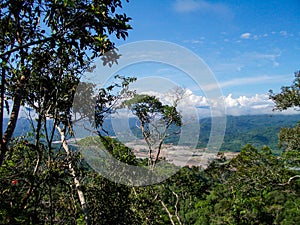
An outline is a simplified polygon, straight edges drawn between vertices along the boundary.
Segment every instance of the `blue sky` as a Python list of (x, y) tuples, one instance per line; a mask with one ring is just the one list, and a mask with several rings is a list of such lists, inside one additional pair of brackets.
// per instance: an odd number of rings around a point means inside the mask
[[(300, 50), (300, 1), (296, 0), (278, 1), (232, 1), (172, 0), (132, 0), (128, 3), (124, 3), (123, 11), (133, 18), (131, 23), (133, 30), (129, 34), (129, 38), (124, 42), (118, 42), (118, 44), (144, 40), (160, 40), (173, 42), (189, 49), (201, 57), (214, 73), (223, 91), (224, 95), (233, 94), (233, 96), (263, 94), (267, 93), (270, 88), (279, 91), (282, 85), (289, 85), (293, 78), (293, 73), (300, 68), (299, 62)], [(139, 71), (140, 74), (148, 71)]]
[[(279, 93), (281, 85), (290, 85), (293, 79), (293, 73), (300, 68), (300, 0), (224, 0), (220, 1), (204, 0), (130, 0), (129, 4), (124, 1), (122, 11), (132, 18), (131, 24), (133, 28), (129, 33), (129, 38), (125, 41), (113, 39), (118, 46), (137, 41), (152, 40), (159, 40), (175, 43), (192, 51), (204, 60), (214, 74), (222, 90), (227, 114), (234, 115), (272, 113), (273, 104), (268, 98), (269, 88)], [(168, 78), (185, 88), (189, 89), (189, 97), (184, 103), (185, 108), (190, 105), (195, 106), (203, 111), (209, 105), (206, 97), (201, 95), (201, 91), (194, 87), (192, 82), (175, 69), (157, 64), (136, 65), (122, 71), (121, 75), (133, 76), (151, 76)], [(158, 83), (151, 84), (152, 80), (145, 79), (141, 84), (150, 91), (152, 87), (166, 90), (164, 80), (156, 79)], [(218, 105), (218, 101), (212, 103)]]
[[(279, 92), (281, 86), (291, 84), (294, 72), (300, 69), (300, 0), (290, 0), (242, 1), (226, 0), (221, 1), (205, 0), (132, 0), (128, 3), (124, 3), (122, 11), (132, 18), (131, 24), (134, 29), (129, 32), (129, 38), (125, 41), (115, 40), (118, 45), (146, 40), (160, 40), (175, 43), (192, 51), (204, 60), (214, 74), (222, 90), (224, 97), (228, 99), (230, 105), (235, 105), (240, 107), (242, 103), (238, 99), (262, 101), (258, 104), (264, 105), (271, 104), (266, 95), (270, 89)], [(122, 71), (124, 75), (145, 76), (164, 76), (171, 77), (177, 72), (155, 65), (142, 65)], [(197, 95), (201, 95), (183, 75), (180, 79), (180, 73), (178, 73), (179, 78), (173, 78), (184, 87), (190, 89)]]

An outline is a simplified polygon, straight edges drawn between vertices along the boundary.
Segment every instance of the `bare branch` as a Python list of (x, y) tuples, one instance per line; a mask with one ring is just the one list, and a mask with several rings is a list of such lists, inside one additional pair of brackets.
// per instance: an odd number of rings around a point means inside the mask
[(300, 178), (300, 175), (296, 175), (294, 176), (289, 178), (289, 179), (286, 183), (280, 184), (282, 186), (289, 185), (291, 182), (292, 181), (295, 179)]
[(175, 211), (175, 215), (177, 219), (177, 221), (178, 221), (180, 225), (182, 225), (178, 212), (178, 206), (179, 198), (177, 194), (173, 191), (171, 192), (176, 196)]

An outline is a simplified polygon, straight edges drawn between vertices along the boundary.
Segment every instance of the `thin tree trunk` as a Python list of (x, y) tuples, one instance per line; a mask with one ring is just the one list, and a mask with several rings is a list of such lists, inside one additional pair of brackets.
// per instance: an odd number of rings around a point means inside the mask
[(152, 166), (153, 167), (152, 170), (153, 170), (158, 161), (159, 157), (162, 147), (163, 142), (166, 137), (167, 131), (172, 123), (174, 121), (170, 120), (167, 125), (164, 131), (161, 136), (159, 141), (158, 150), (156, 155), (155, 160)]
[[(70, 171), (73, 178), (73, 181), (75, 185), (80, 203), (84, 214), (85, 216), (85, 221), (87, 225), (91, 224), (90, 223), (90, 219), (89, 217), (87, 205), (85, 199), (84, 194), (80, 187), (80, 182), (76, 175), (75, 171), (73, 167), (72, 163), (70, 159), (68, 159), (68, 165)], [(61, 137), (62, 145), (64, 149), (66, 152), (68, 158), (69, 158), (70, 154), (70, 152), (66, 139), (64, 131), (57, 125), (56, 126), (56, 127)]]
[[(3, 65), (2, 64), (1, 84), (1, 95), (0, 118), (0, 129), (1, 145), (1, 154), (0, 152), (1, 158), (5, 158), (2, 155), (4, 147), (3, 136), (3, 128), (4, 112), (4, 102), (5, 86), (5, 69)], [(0, 165), (2, 164), (0, 161)], [(5, 156), (5, 153), (4, 154)]]
[(178, 212), (178, 208), (179, 198), (177, 194), (173, 191), (171, 192), (176, 196), (175, 211), (175, 215), (179, 224), (182, 225), (182, 223), (180, 219), (179, 213)]
[[(35, 177), (41, 162), (42, 154), (39, 146), (40, 142), (40, 133), (42, 121), (42, 117), (40, 116), (39, 115), (37, 126), (36, 133), (37, 131), (35, 143), (35, 147), (37, 152), (37, 157), (36, 162), (32, 175), (32, 177)], [(25, 208), (28, 200), (35, 187), (35, 179), (30, 179), (30, 186), (27, 191), (23, 198), (22, 197), (21, 206), (23, 208)]]
[(170, 212), (167, 207), (162, 200), (159, 200), (159, 202), (160, 202), (167, 213), (169, 217), (170, 221), (172, 224), (173, 225), (175, 225), (175, 221), (174, 223), (172, 216), (173, 217), (171, 213)]
[[(5, 132), (3, 136), (2, 141), (3, 142), (0, 157), (0, 166), (2, 166), (7, 150), (8, 152), (8, 147), (14, 132), (17, 122), (21, 104), (21, 101), (23, 97), (23, 91), (26, 78), (29, 73), (29, 71), (25, 70), (23, 72), (21, 68), (21, 76), (19, 82), (17, 82), (16, 87), (16, 91), (15, 93), (13, 106), (9, 121)], [(20, 47), (21, 46), (23, 45), (23, 39), (21, 26), (19, 17), (15, 15), (14, 14), (15, 20), (16, 25), (17, 23), (17, 33), (16, 31), (17, 36), (16, 39)], [(20, 68), (26, 67), (25, 66), (24, 50), (22, 49), (21, 48), (20, 54), (21, 58), (20, 63)]]
[(10, 142), (17, 124), (18, 117), (21, 105), (22, 96), (24, 87), (25, 80), (25, 76), (22, 76), (18, 85), (17, 90), (15, 95), (14, 100), (13, 106), (9, 121), (5, 132), (3, 136), (2, 143), (3, 141), (2, 145), (0, 159), (0, 166), (2, 165), (5, 157), (5, 155), (8, 149), (8, 146)]

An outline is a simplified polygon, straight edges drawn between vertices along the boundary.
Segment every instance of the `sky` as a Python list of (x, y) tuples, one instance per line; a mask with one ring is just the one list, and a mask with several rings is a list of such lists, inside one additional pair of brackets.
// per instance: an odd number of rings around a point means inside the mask
[[(200, 57), (212, 72), (222, 92), (222, 98), (226, 105), (228, 114), (236, 115), (241, 114), (249, 114), (270, 113), (273, 106), (267, 95), (270, 89), (280, 93), (280, 88), (291, 84), (295, 71), (300, 70), (300, 0), (269, 0), (263, 1), (249, 0), (245, 1), (225, 0), (220, 1), (198, 0), (132, 0), (127, 3), (123, 1), (123, 9), (119, 12), (123, 12), (133, 19), (130, 23), (133, 28), (125, 41), (113, 39), (118, 46), (138, 41), (153, 40), (169, 42), (183, 47)], [(197, 105), (205, 107), (203, 98), (207, 97), (203, 91), (198, 89), (189, 78), (176, 68), (156, 63), (144, 63), (126, 67), (119, 72), (123, 75), (133, 75), (141, 78), (149, 76), (164, 77), (187, 89), (191, 94), (189, 99), (194, 102), (203, 101)], [(153, 82), (145, 80), (141, 84), (148, 87), (151, 92), (151, 87), (162, 85), (161, 81)]]

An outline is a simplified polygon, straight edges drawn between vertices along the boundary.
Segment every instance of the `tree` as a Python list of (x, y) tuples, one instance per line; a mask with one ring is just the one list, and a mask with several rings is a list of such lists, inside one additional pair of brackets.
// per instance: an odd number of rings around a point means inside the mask
[[(76, 189), (73, 183), (72, 176), (68, 167), (68, 163), (66, 160), (66, 154), (58, 149), (55, 151), (51, 151), (45, 146), (40, 144), (41, 155), (37, 150), (36, 146), (27, 140), (18, 140), (13, 143), (13, 151), (9, 151), (7, 158), (0, 169), (0, 175), (1, 179), (0, 184), (1, 199), (0, 214), (0, 224), (75, 224), (79, 217), (85, 218), (77, 202), (76, 195)], [(80, 161), (79, 153), (73, 152), (71, 157), (73, 168), (77, 171), (75, 173), (84, 175)], [(52, 158), (49, 160), (49, 155)]]
[[(119, 109), (127, 108), (136, 116), (138, 120), (137, 124), (144, 138), (148, 145), (150, 153), (149, 152), (148, 166), (153, 170), (155, 165), (159, 159), (160, 153), (162, 149), (165, 138), (174, 133), (168, 129), (172, 125), (181, 126), (181, 116), (177, 111), (175, 106), (163, 105), (155, 96), (139, 95), (129, 89), (129, 84), (136, 80), (133, 78), (126, 78), (118, 76), (122, 81), (121, 85), (115, 83), (106, 88), (101, 89), (97, 100), (95, 118), (96, 126), (107, 135), (108, 133), (103, 128), (106, 118), (118, 112)], [(178, 206), (180, 198), (175, 191), (170, 191), (167, 187), (158, 185), (157, 187), (150, 187), (132, 188), (133, 192), (131, 202), (133, 205), (132, 207), (136, 213), (136, 217), (140, 220), (141, 224), (163, 224), (171, 222), (173, 224), (182, 224), (180, 218)], [(113, 142), (108, 142), (106, 137), (102, 136), (102, 132), (99, 132), (101, 141), (106, 145), (106, 149), (114, 152), (118, 150), (119, 145)], [(160, 196), (163, 191), (168, 191), (171, 198), (175, 200), (170, 203), (165, 203), (165, 196)], [(175, 92), (179, 94), (175, 96), (174, 105), (177, 105), (180, 100), (178, 96), (180, 95), (179, 91)], [(144, 165), (144, 160), (138, 163)], [(114, 153), (113, 155), (118, 156)]]
[[(25, 104), (34, 109), (38, 116), (35, 137), (35, 146), (38, 156), (35, 168), (39, 168), (41, 164), (41, 156), (44, 150), (40, 148), (40, 140), (43, 126), (49, 149), (48, 162), (52, 162), (51, 146), (55, 128), (59, 131), (66, 154), (66, 162), (77, 191), (78, 197), (84, 213), (86, 223), (89, 223), (87, 209), (84, 197), (71, 154), (66, 143), (66, 133), (72, 130), (72, 124), (71, 113), (74, 96), (81, 74), (88, 69), (90, 64), (95, 57), (99, 57), (109, 50), (114, 49), (114, 44), (110, 41), (109, 36), (115, 34), (117, 38), (125, 39), (128, 34), (127, 30), (131, 28), (128, 24), (130, 19), (124, 14), (115, 13), (116, 8), (122, 7), (121, 0), (113, 0), (104, 2), (82, 1), (58, 1), (46, 0), (18, 1), (6, 0), (1, 3), (1, 32), (5, 36), (0, 40), (2, 77), (1, 88), (1, 145), (0, 166), (3, 162), (12, 136), (15, 128), (20, 106)], [(4, 99), (12, 100), (13, 104), (8, 125), (4, 134), (2, 132), (3, 121)], [(28, 197), (32, 192), (32, 188), (37, 184), (33, 179), (28, 189)], [(48, 135), (47, 119), (53, 122), (52, 129)], [(103, 57), (104, 64), (110, 63), (109, 59)]]
[[(133, 97), (122, 102), (121, 108), (124, 107), (129, 109), (137, 118), (136, 125), (141, 132), (142, 136), (148, 147), (148, 165), (151, 171), (153, 171), (155, 166), (159, 160), (163, 149), (163, 144), (166, 138), (174, 134), (174, 132), (169, 130), (172, 125), (179, 127), (182, 125), (181, 116), (174, 106), (166, 105), (162, 104), (160, 100), (154, 96), (135, 94)], [(135, 195), (138, 201), (137, 207), (145, 221), (146, 224), (161, 224), (170, 223), (174, 225), (177, 224), (182, 224), (178, 211), (179, 197), (177, 193), (167, 188), (163, 185), (158, 185), (155, 187), (146, 187), (135, 190)], [(175, 201), (171, 203), (173, 207), (168, 206), (165, 199), (160, 195), (166, 191), (169, 191), (169, 197), (174, 198), (175, 196)], [(174, 102), (176, 106), (180, 99), (176, 98)], [(147, 205), (153, 205), (150, 209)]]
[(296, 110), (299, 110), (300, 104), (300, 71), (296, 71), (294, 74), (295, 78), (292, 85), (290, 86), (285, 86), (281, 87), (281, 92), (277, 94), (274, 94), (272, 90), (269, 91), (270, 96), (269, 94), (270, 99), (274, 101), (275, 105), (275, 106), (274, 110), (278, 110), (281, 111), (286, 110), (290, 108), (292, 108)]
[[(241, 150), (240, 154), (227, 163), (218, 163), (212, 167), (207, 168), (205, 173), (210, 174), (209, 182), (212, 184), (204, 198), (197, 201), (195, 205), (195, 222), (192, 224), (294, 224), (300, 216), (295, 214), (299, 206), (299, 182), (294, 181), (287, 184), (288, 179), (296, 173), (286, 168), (285, 162), (280, 158), (273, 155), (271, 150), (266, 146), (259, 150), (248, 144)], [(292, 200), (295, 205), (290, 205)]]
[(289, 128), (281, 128), (279, 134), (278, 133), (279, 141), (279, 147), (281, 147), (283, 148), (287, 151), (300, 151), (300, 124), (298, 123), (295, 127)]
[(99, 129), (99, 135), (102, 136), (101, 130), (106, 134), (108, 133), (104, 128), (104, 123), (107, 118), (116, 113), (121, 104), (125, 99), (134, 97), (135, 91), (129, 89), (130, 84), (136, 81), (136, 78), (132, 77), (126, 77), (117, 75), (114, 77), (116, 81), (112, 84), (105, 88), (101, 88), (98, 93), (96, 98), (94, 112), (94, 121), (90, 121), (95, 123), (95, 127)]
[[(91, 219), (93, 223), (92, 224), (130, 224), (141, 224), (137, 220), (136, 212), (131, 207), (133, 198), (131, 194), (132, 190), (132, 187), (113, 182), (107, 179), (100, 174), (94, 171), (88, 166), (88, 172), (83, 181), (84, 188), (89, 209)], [(107, 151), (118, 160), (131, 165), (136, 165), (136, 159), (131, 149), (114, 139), (109, 137), (96, 137), (88, 137), (80, 140), (77, 144), (84, 146), (92, 146), (98, 143), (103, 143)]]
[[(274, 111), (275, 110), (283, 111), (292, 108), (297, 111), (300, 110), (300, 71), (296, 71), (294, 74), (295, 78), (291, 86), (283, 86), (280, 93), (276, 94), (271, 90), (269, 91), (269, 95), (270, 99), (274, 101), (275, 105)], [(283, 128), (280, 130), (279, 137), (279, 146), (285, 148), (285, 150), (299, 150), (300, 142), (300, 124), (298, 123), (295, 127), (291, 128)]]
[[(99, 1), (89, 1), (61, 0), (57, 1), (49, 0), (35, 0), (27, 1), (19, 0), (15, 1), (11, 0), (5, 0), (0, 3), (0, 33), (4, 36), (0, 39), (1, 79), (1, 110), (0, 114), (1, 138), (1, 146), (0, 165), (2, 164), (15, 128), (21, 104), (27, 104), (30, 102), (27, 97), (31, 97), (41, 98), (44, 93), (53, 91), (48, 88), (47, 79), (57, 80), (54, 77), (68, 74), (65, 78), (73, 80), (80, 77), (83, 72), (88, 69), (90, 64), (95, 57), (99, 57), (109, 50), (114, 49), (114, 43), (110, 41), (109, 35), (114, 35), (118, 38), (126, 38), (128, 34), (127, 31), (131, 28), (129, 24), (130, 18), (123, 14), (116, 13), (116, 9), (122, 7), (121, 0)], [(4, 133), (2, 133), (4, 104), (5, 99), (13, 101), (13, 106), (11, 110), (9, 123)], [(103, 57), (104, 64), (111, 63), (110, 58)], [(33, 85), (36, 80), (39, 85)], [(58, 62), (60, 66), (55, 66)]]
[(169, 129), (171, 125), (180, 126), (182, 125), (181, 116), (177, 111), (175, 106), (163, 105), (156, 97), (152, 96), (144, 95), (140, 95), (136, 94), (132, 99), (126, 100), (122, 103), (123, 106), (128, 108), (138, 119), (138, 123), (137, 126), (141, 131), (143, 138), (146, 142), (149, 150), (148, 153), (148, 166), (150, 166), (150, 169), (154, 169), (156, 163), (158, 162), (165, 138), (171, 135)]
[[(68, 75), (63, 73), (61, 77), (55, 76), (56, 82), (49, 78), (48, 83), (49, 88), (53, 90), (44, 94), (42, 98), (36, 98), (37, 104), (33, 95), (31, 105), (38, 115), (36, 125), (32, 122), (37, 131), (34, 144), (27, 141), (19, 141), (14, 143), (14, 150), (9, 152), (8, 161), (4, 161), (3, 168), (4, 172), (8, 168), (9, 171), (1, 174), (4, 179), (4, 184), (7, 184), (7, 178), (11, 177), (16, 163), (24, 160), (27, 164), (18, 165), (16, 176), (19, 180), (28, 180), (20, 192), (24, 197), (20, 200), (12, 195), (10, 189), (6, 190), (6, 185), (3, 186), (5, 192), (10, 195), (4, 206), (0, 211), (3, 215), (3, 219), (12, 222), (29, 223), (28, 221), (33, 219), (37, 225), (43, 219), (45, 207), (41, 206), (39, 201), (48, 201), (50, 206), (49, 213), (44, 215), (50, 219), (49, 223), (53, 225), (54, 221), (58, 224), (65, 220), (65, 213), (56, 214), (56, 211), (68, 206), (67, 214), (69, 210), (70, 221), (79, 219), (86, 224), (89, 224), (96, 219), (100, 220), (103, 217), (103, 225), (109, 216), (105, 219), (102, 214), (94, 214), (94, 209), (103, 207), (101, 202), (96, 202), (100, 205), (93, 204), (92, 197), (87, 199), (86, 195), (90, 195), (87, 185), (93, 185), (91, 190), (102, 190), (100, 186), (106, 184), (108, 189), (113, 184), (108, 183), (98, 175), (95, 180), (101, 180), (102, 184), (98, 183), (99, 187), (95, 187), (95, 183), (91, 183), (87, 184), (82, 181), (82, 168), (78, 163), (78, 155), (71, 150), (69, 145), (66, 140), (72, 131), (72, 120), (71, 112), (81, 115), (77, 120), (89, 118), (90, 114), (95, 112), (95, 106), (96, 102), (94, 84), (82, 83), (81, 88), (76, 93), (80, 99), (88, 100), (88, 104), (78, 105), (74, 108), (72, 104), (75, 90), (77, 83), (76, 79), (72, 82), (64, 77)], [(106, 142), (109, 143), (108, 149), (114, 153), (114, 155), (122, 156), (121, 160), (128, 160), (133, 161), (134, 155), (127, 149), (122, 146), (112, 142)], [(69, 193), (73, 199), (67, 203), (63, 202), (63, 207), (59, 207), (59, 200), (52, 195), (60, 196), (55, 192), (60, 190), (65, 190), (61, 193), (66, 195), (66, 200)], [(52, 148), (53, 134), (56, 128), (61, 140), (61, 147)], [(116, 87), (122, 87), (126, 89), (128, 82), (136, 79), (118, 77), (123, 81), (121, 85), (114, 83)], [(62, 174), (57, 173), (65, 174), (61, 183), (52, 182), (52, 178), (55, 179)], [(32, 213), (24, 208), (33, 209), (41, 214), (34, 219)], [(41, 144), (38, 136), (45, 136), (48, 145)], [(47, 200), (39, 198), (37, 200), (35, 194), (44, 193)], [(78, 203), (80, 203), (83, 215), (77, 212)], [(14, 207), (10, 206), (9, 202), (13, 200), (17, 202)], [(16, 213), (10, 216), (9, 213), (15, 210), (19, 211), (20, 214)], [(100, 100), (104, 102), (107, 100), (100, 94)], [(27, 174), (19, 173), (22, 169), (26, 171)], [(20, 218), (25, 215), (29, 218), (27, 220)], [(17, 158), (12, 164), (11, 158)], [(24, 154), (29, 150), (31, 154)], [(120, 191), (122, 187), (114, 189)], [(89, 175), (94, 176), (91, 170)], [(44, 180), (44, 175), (49, 178)], [(36, 206), (31, 206), (32, 201)], [(71, 192), (67, 189), (71, 186)], [(73, 195), (77, 193), (77, 198)], [(89, 206), (87, 200), (91, 203)], [(111, 86), (107, 88), (111, 90)], [(87, 210), (91, 209), (91, 213)], [(120, 213), (124, 212), (120, 209)]]

